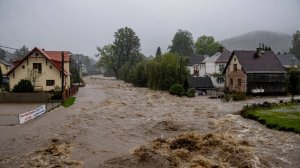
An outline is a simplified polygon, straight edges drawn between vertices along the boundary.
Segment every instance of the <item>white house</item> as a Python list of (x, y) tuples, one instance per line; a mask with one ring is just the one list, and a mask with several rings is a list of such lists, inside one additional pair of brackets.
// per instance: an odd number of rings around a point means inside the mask
[(215, 54), (214, 55), (203, 60), (203, 62), (205, 65), (205, 70), (204, 68), (202, 73), (201, 71), (200, 74), (204, 74), (204, 76), (208, 76), (211, 78), (213, 85), (217, 88), (224, 88), (224, 77), (222, 73), (230, 57), (231, 53), (231, 52), (223, 48), (221, 48), (220, 51)]
[(189, 61), (187, 66), (188, 70), (189, 68), (190, 74), (191, 75), (195, 77), (199, 77), (202, 76), (203, 78), (205, 70), (203, 69), (205, 69), (205, 65), (203, 64), (203, 60), (209, 55), (203, 55), (205, 56), (199, 55), (189, 56)]

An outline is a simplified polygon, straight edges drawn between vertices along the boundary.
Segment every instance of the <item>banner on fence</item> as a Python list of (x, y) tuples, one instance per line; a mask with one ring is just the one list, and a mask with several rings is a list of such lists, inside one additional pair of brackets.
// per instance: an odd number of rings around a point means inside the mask
[(46, 112), (46, 105), (44, 105), (37, 107), (37, 108), (30, 111), (19, 114), (19, 123), (22, 124), (30, 120), (35, 118), (40, 115)]

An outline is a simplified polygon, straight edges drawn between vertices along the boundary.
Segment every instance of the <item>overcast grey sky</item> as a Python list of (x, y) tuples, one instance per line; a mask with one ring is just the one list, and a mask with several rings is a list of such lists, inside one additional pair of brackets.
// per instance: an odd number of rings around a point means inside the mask
[(80, 53), (92, 56), (97, 53), (96, 46), (102, 46), (113, 42), (114, 38), (114, 33), (119, 28), (127, 26), (133, 29), (141, 40), (142, 52), (147, 55), (154, 55), (157, 47), (159, 46), (165, 51), (177, 30), (182, 29), (192, 32), (195, 41), (200, 35), (212, 35), (218, 40), (222, 40), (237, 35), (256, 30), (267, 30), (291, 34), (300, 29), (300, 0), (0, 0), (0, 45), (4, 45), (12, 47), (19, 48), (24, 44), (31, 49), (35, 46), (49, 50), (69, 50), (74, 53)]

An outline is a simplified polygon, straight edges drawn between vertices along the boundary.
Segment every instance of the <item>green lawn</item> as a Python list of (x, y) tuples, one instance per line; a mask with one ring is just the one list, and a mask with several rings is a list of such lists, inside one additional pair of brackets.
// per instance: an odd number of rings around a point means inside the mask
[(76, 97), (70, 97), (72, 98), (68, 98), (68, 99), (64, 101), (63, 105), (64, 107), (68, 107), (74, 104)]
[(260, 109), (262, 108), (256, 109), (246, 110), (243, 115), (244, 117), (256, 120), (270, 128), (278, 130), (291, 131), (298, 133), (300, 133), (300, 105), (291, 105), (289, 106), (277, 107), (273, 107), (270, 109)]

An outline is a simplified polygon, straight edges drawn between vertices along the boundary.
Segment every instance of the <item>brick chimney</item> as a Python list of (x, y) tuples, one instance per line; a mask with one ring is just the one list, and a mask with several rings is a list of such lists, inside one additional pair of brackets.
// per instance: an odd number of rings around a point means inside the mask
[(263, 50), (261, 48), (257, 48), (256, 51), (255, 55), (253, 56), (256, 58), (261, 57), (263, 53)]

